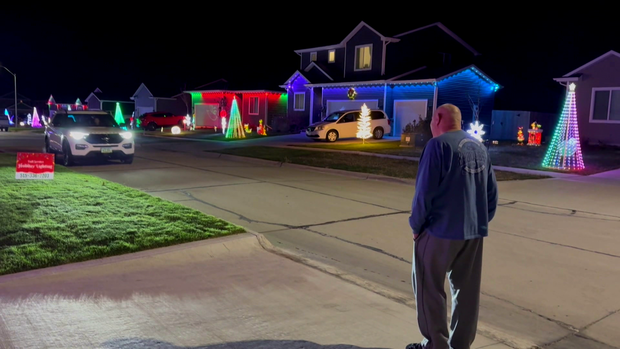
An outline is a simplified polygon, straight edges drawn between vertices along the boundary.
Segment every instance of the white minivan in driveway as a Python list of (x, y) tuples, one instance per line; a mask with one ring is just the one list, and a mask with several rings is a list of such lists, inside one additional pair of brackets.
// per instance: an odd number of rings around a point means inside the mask
[[(334, 142), (339, 139), (356, 138), (358, 127), (358, 121), (360, 117), (361, 110), (344, 110), (332, 113), (320, 122), (308, 126), (306, 130), (306, 136), (315, 140), (326, 140), (330, 142)], [(371, 122), (370, 120), (372, 137), (379, 140), (386, 134), (391, 133), (391, 123), (384, 111), (380, 110), (371, 110), (370, 112)]]

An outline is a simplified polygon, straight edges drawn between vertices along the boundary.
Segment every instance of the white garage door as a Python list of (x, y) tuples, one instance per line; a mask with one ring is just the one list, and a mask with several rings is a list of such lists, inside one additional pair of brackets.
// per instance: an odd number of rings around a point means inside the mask
[(394, 100), (394, 126), (393, 130), (394, 136), (400, 137), (403, 128), (410, 122), (417, 121), (421, 118), (424, 120), (427, 114), (427, 110), (428, 100)]
[(216, 103), (208, 104), (195, 104), (195, 119), (196, 127), (206, 127), (210, 128), (217, 127), (221, 127), (221, 121), (219, 115), (219, 105)]
[(364, 102), (369, 109), (378, 109), (378, 100), (327, 100), (327, 115), (333, 112), (341, 110), (346, 110), (361, 109)]

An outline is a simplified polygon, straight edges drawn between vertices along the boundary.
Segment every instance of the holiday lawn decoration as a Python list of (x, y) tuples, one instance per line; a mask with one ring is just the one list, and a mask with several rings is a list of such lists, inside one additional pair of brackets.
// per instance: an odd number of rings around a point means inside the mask
[(555, 130), (553, 137), (542, 164), (543, 167), (555, 169), (573, 171), (585, 169), (579, 138), (579, 132), (577, 120), (577, 116), (575, 92), (576, 85), (572, 82), (568, 87), (567, 95), (560, 120)]

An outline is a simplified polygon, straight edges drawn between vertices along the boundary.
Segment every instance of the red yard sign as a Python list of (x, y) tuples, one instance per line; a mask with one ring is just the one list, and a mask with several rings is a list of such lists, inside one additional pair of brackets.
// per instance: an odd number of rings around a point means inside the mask
[(42, 153), (17, 153), (16, 170), (16, 179), (54, 179), (55, 158), (54, 154)]

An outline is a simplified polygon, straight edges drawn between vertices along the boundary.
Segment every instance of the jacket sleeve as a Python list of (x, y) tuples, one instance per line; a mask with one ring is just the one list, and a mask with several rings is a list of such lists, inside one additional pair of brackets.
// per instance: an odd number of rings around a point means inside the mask
[(421, 158), (418, 165), (418, 170), (415, 187), (415, 193), (412, 204), (412, 211), (409, 219), (410, 225), (414, 234), (421, 234), (431, 209), (433, 199), (436, 194), (440, 182), (441, 166), (441, 151), (440, 146), (437, 141), (431, 139), (427, 144), (423, 151)]
[(498, 190), (496, 178), (494, 171), (492, 167), (491, 161), (489, 159), (489, 173), (487, 181), (487, 187), (488, 209), (488, 220), (489, 222), (494, 218), (496, 211), (498, 203)]

